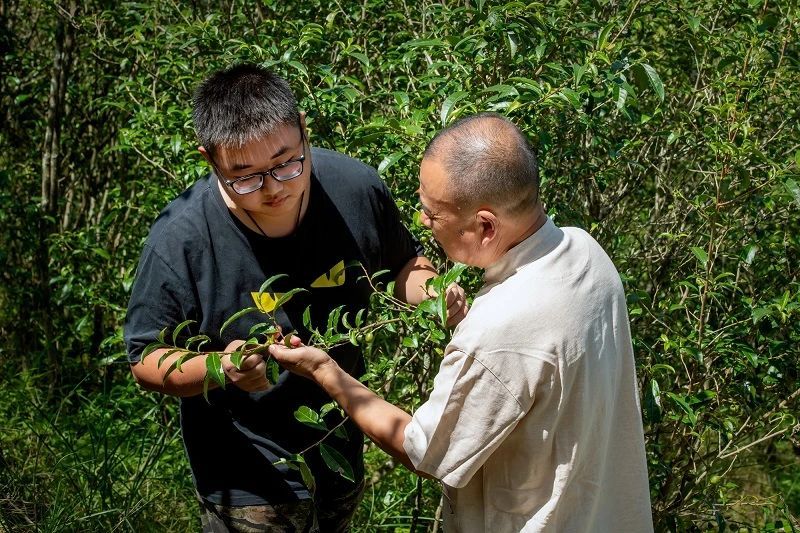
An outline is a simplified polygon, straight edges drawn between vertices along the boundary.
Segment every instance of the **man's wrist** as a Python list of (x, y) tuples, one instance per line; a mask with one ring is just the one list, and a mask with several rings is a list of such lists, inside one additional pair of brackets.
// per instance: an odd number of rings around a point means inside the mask
[(336, 362), (331, 357), (326, 362), (318, 366), (313, 372), (311, 378), (330, 395), (332, 391), (331, 388), (335, 386), (336, 383), (340, 381), (339, 376), (341, 372), (343, 372)]

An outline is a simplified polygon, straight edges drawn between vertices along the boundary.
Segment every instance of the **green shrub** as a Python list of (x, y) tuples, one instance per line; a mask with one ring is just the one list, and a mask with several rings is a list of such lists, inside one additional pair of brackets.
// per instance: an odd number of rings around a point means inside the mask
[[(194, 85), (211, 70), (238, 61), (258, 61), (287, 76), (306, 110), (313, 143), (346, 152), (378, 168), (411, 227), (444, 269), (448, 266), (414, 218), (417, 165), (431, 134), (457, 117), (485, 109), (507, 114), (537, 143), (542, 167), (543, 197), (557, 224), (583, 226), (601, 242), (619, 269), (627, 290), (639, 370), (656, 528), (677, 531), (738, 528), (795, 531), (800, 510), (799, 430), (800, 252), (800, 176), (798, 10), (794, 2), (678, 0), (674, 2), (377, 2), (204, 2), (85, 3), (57, 5), (10, 2), (0, 8), (1, 96), (5, 118), (0, 137), (0, 272), (0, 354), (4, 383), (0, 527), (56, 530), (121, 528), (138, 531), (145, 522), (172, 530), (196, 528), (196, 508), (176, 431), (173, 402), (136, 391), (128, 375), (119, 333), (132, 277), (146, 232), (161, 207), (206, 171), (190, 128), (189, 99)], [(409, 410), (425, 398), (444, 343), (412, 325), (379, 334), (369, 349), (372, 385)], [(439, 488), (393, 466), (380, 451), (368, 451), (372, 481), (356, 524), (365, 531), (409, 528), (413, 521), (433, 528)], [(466, 271), (461, 282), (471, 290), (480, 285), (479, 272)], [(64, 83), (51, 74), (61, 65)]]

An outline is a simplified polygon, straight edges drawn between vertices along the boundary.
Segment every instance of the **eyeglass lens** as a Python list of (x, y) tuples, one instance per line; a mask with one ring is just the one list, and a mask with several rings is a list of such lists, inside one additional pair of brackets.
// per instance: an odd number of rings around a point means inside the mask
[[(292, 161), (285, 165), (271, 170), (272, 176), (279, 181), (284, 181), (295, 178), (302, 173), (303, 165), (302, 161)], [(231, 184), (234, 191), (240, 194), (245, 194), (252, 192), (261, 188), (263, 184), (264, 174), (260, 174), (235, 181)]]

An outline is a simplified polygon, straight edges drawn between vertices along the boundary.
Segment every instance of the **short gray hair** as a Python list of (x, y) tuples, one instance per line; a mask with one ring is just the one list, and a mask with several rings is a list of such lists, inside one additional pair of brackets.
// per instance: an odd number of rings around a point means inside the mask
[(506, 118), (496, 113), (482, 113), (463, 118), (439, 132), (428, 145), (423, 157), (434, 159), (441, 163), (448, 177), (452, 202), (469, 207), (475, 207), (484, 202), (515, 215), (535, 207), (539, 194), (539, 180), (538, 165), (535, 151), (519, 128)]
[(198, 140), (211, 154), (217, 147), (240, 148), (248, 143), (262, 138), (272, 133), (276, 127), (285, 124), (293, 124), (299, 121), (297, 102), (286, 80), (259, 66), (252, 64), (241, 64), (214, 73), (198, 86), (193, 97), (193, 120)]

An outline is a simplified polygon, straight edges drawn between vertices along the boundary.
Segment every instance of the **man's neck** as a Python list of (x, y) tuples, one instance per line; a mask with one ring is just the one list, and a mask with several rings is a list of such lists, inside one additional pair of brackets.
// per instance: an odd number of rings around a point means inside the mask
[(504, 226), (502, 236), (499, 240), (492, 258), (486, 264), (485, 268), (499, 260), (515, 247), (537, 232), (547, 222), (547, 215), (541, 204), (537, 204), (536, 208), (526, 216), (522, 216), (517, 219), (510, 219)]

